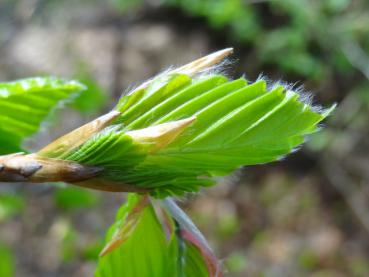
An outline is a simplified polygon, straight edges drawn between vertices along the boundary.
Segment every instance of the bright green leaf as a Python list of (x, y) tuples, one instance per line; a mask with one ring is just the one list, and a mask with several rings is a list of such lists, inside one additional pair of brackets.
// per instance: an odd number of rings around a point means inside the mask
[[(228, 174), (241, 166), (259, 164), (277, 160), (290, 152), (304, 142), (304, 136), (316, 132), (318, 124), (331, 112), (313, 108), (309, 103), (304, 103), (303, 98), (287, 86), (277, 84), (268, 87), (263, 79), (250, 84), (243, 78), (232, 81), (221, 75), (213, 74), (192, 78), (183, 74), (176, 74), (159, 75), (147, 88), (139, 89), (121, 99), (116, 109), (122, 113), (114, 125), (91, 138), (78, 149), (60, 157), (89, 165), (104, 167), (103, 178), (114, 181), (151, 189), (151, 194), (157, 197), (164, 197), (168, 195), (181, 195), (186, 192), (198, 191), (200, 187), (214, 184), (214, 177)], [(126, 131), (132, 131), (191, 117), (196, 117), (195, 121), (167, 146), (154, 153), (148, 152), (150, 147), (132, 140)]]
[(66, 81), (50, 77), (43, 78), (30, 78), (7, 83), (0, 83), (0, 154), (5, 154), (21, 150), (21, 144), (23, 139), (30, 136), (38, 131), (42, 123), (54, 109), (61, 106), (65, 101), (70, 100), (72, 96), (84, 90), (84, 86), (77, 82), (73, 81)]
[[(149, 276), (158, 277), (169, 276), (173, 276), (173, 268), (168, 267), (167, 260), (174, 257), (168, 257), (168, 245), (162, 228), (155, 214), (154, 208), (150, 205), (144, 209), (139, 223), (134, 232), (129, 239), (124, 242), (116, 249), (99, 259), (98, 266), (96, 273), (96, 277), (123, 276), (128, 277)], [(125, 217), (130, 210), (138, 200), (138, 196), (131, 194), (127, 204), (123, 206), (118, 213), (118, 220), (116, 225), (109, 230), (108, 241), (119, 225), (121, 219)]]
[[(115, 235), (122, 230), (127, 231), (122, 235), (129, 238), (123, 240), (118, 246), (113, 248), (104, 256), (99, 258), (96, 276), (102, 276), (107, 277), (111, 276), (140, 277), (152, 276), (169, 277), (189, 277), (196, 276), (200, 277), (217, 276), (216, 273), (218, 263), (213, 255), (209, 250), (202, 247), (196, 236), (186, 229), (172, 218), (166, 210), (162, 210), (158, 213), (161, 207), (155, 207), (150, 203), (139, 213), (137, 213), (137, 204), (146, 196), (140, 196), (130, 193), (127, 203), (121, 207), (118, 212), (116, 222), (110, 229), (107, 238), (108, 243), (110, 244)], [(132, 213), (139, 217), (138, 225), (134, 225), (134, 230), (126, 225), (133, 226), (127, 220)], [(214, 275), (210, 275), (208, 270), (214, 271)]]

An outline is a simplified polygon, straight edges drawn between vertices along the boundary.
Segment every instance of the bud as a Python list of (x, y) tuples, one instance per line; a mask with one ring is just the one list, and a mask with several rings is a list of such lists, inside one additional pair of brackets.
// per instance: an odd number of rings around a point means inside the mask
[(182, 120), (174, 121), (142, 129), (127, 132), (126, 134), (132, 137), (134, 141), (143, 144), (151, 144), (152, 148), (149, 151), (149, 153), (153, 153), (163, 148), (169, 144), (181, 133), (191, 124), (196, 120), (195, 116), (188, 118)]
[(60, 157), (62, 154), (67, 153), (77, 148), (85, 142), (92, 136), (99, 132), (112, 123), (121, 113), (117, 111), (112, 111), (84, 125), (61, 137), (51, 143), (39, 151), (38, 155), (42, 156), (51, 157)]
[(0, 156), (0, 181), (7, 182), (33, 182), (37, 183), (46, 182), (57, 182), (61, 181), (66, 182), (76, 182), (92, 178), (100, 174), (102, 170), (100, 167), (87, 166), (74, 162), (42, 157), (35, 154), (26, 155), (23, 153), (16, 153), (10, 155)]
[[(195, 76), (195, 75), (207, 70), (218, 64), (228, 56), (233, 53), (233, 48), (227, 48), (222, 50), (218, 51), (206, 56), (189, 63), (178, 68), (170, 71), (167, 74), (177, 73), (189, 75), (191, 77)], [(155, 78), (149, 80), (145, 82), (141, 85), (130, 92), (130, 94), (146, 88), (150, 85)]]
[(218, 51), (206, 56), (189, 63), (177, 69), (173, 70), (173, 72), (175, 72), (189, 75), (191, 77), (214, 66), (218, 64), (228, 56), (233, 53), (233, 48), (227, 48), (222, 50)]

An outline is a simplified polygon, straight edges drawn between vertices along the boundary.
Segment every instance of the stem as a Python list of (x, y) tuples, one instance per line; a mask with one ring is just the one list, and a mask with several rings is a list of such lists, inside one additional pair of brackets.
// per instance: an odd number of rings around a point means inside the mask
[(39, 156), (35, 154), (14, 153), (9, 155), (0, 156), (0, 181), (5, 182), (29, 182), (33, 183), (52, 182), (76, 182), (86, 180), (98, 176), (101, 172), (103, 168), (91, 166), (86, 166), (75, 162), (49, 158)]

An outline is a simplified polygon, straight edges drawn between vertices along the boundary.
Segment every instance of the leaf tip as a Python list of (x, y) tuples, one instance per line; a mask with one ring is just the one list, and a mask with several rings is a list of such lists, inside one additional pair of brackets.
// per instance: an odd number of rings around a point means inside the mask
[(99, 257), (103, 257), (110, 253), (124, 242), (120, 239), (121, 238), (115, 237), (107, 243), (99, 254)]
[(150, 127), (142, 129), (127, 132), (127, 135), (130, 135), (134, 141), (145, 144), (153, 144), (153, 148), (149, 151), (154, 152), (163, 148), (172, 142), (181, 133), (190, 125), (196, 120), (196, 116), (191, 116), (191, 117), (180, 120), (165, 123)]
[(215, 52), (196, 60), (185, 65), (173, 71), (174, 72), (186, 74), (193, 76), (197, 74), (207, 70), (218, 64), (225, 59), (225, 58), (233, 53), (233, 48), (229, 47), (231, 48), (226, 48)]

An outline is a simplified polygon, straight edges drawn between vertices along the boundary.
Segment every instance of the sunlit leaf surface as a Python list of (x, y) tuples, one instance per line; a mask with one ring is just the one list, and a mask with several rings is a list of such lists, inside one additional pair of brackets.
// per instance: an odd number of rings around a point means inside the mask
[(66, 81), (50, 77), (43, 78), (30, 78), (7, 83), (0, 83), (0, 154), (5, 154), (21, 150), (21, 144), (23, 139), (30, 136), (39, 130), (42, 123), (47, 117), (51, 111), (60, 106), (66, 101), (84, 89), (84, 86), (77, 82), (73, 81)]

